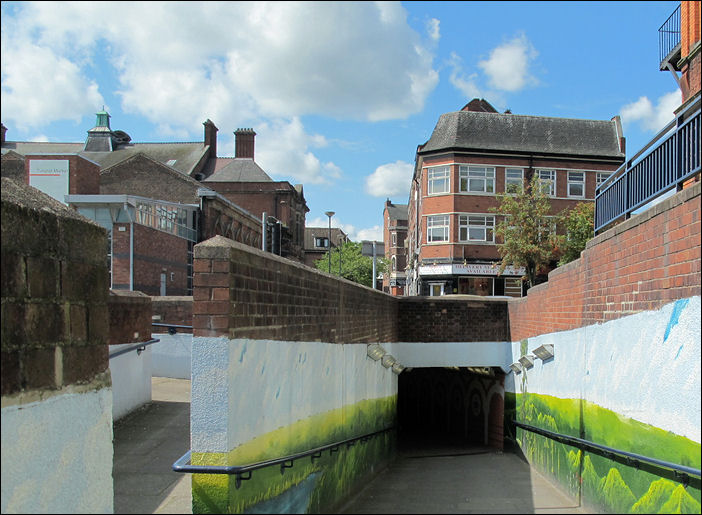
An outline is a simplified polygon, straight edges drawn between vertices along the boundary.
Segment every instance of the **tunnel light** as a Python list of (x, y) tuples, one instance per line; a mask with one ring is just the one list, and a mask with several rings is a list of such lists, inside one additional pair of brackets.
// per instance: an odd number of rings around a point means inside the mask
[(522, 365), (518, 362), (516, 362), (509, 365), (512, 370), (515, 374), (520, 374), (522, 371)]
[(405, 370), (405, 367), (398, 363), (394, 363), (392, 366), (392, 370), (395, 374), (399, 375), (401, 373)]
[(387, 352), (378, 344), (372, 344), (367, 346), (367, 355), (371, 358), (376, 361), (381, 359)]
[(554, 348), (552, 344), (544, 344), (537, 348), (533, 351), (536, 356), (537, 357), (542, 360), (546, 360), (554, 356)]
[(520, 362), (524, 369), (528, 369), (533, 367), (534, 365), (534, 357), (536, 356), (529, 354), (531, 355), (527, 355), (520, 357), (518, 361)]
[(385, 368), (389, 368), (393, 366), (397, 362), (395, 358), (391, 355), (389, 354), (385, 354), (382, 358), (381, 362), (382, 364)]

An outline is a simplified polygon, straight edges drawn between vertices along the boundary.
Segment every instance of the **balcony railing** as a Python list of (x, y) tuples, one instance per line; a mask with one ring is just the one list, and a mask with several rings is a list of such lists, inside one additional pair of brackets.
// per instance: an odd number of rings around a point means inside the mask
[[(680, 5), (676, 9), (659, 29), (659, 56), (662, 70), (666, 70), (666, 64), (670, 59), (671, 55), (678, 52), (681, 41)], [(674, 67), (676, 63), (671, 63)]]
[(625, 163), (609, 178), (597, 188), (595, 203), (595, 234), (620, 217), (629, 218), (632, 212), (650, 202), (675, 187), (680, 190), (685, 181), (700, 172), (700, 103), (696, 102), (662, 130), (640, 151), (630, 160)]

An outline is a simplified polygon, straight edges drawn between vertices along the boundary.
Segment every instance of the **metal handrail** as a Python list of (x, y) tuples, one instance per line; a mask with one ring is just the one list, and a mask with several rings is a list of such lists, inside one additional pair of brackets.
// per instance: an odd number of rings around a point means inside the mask
[(701, 470), (683, 465), (677, 464), (622, 450), (613, 448), (575, 437), (554, 432), (526, 424), (521, 423), (513, 420), (513, 424), (518, 427), (567, 444), (611, 458), (618, 456), (624, 459), (628, 465), (638, 468), (641, 463), (645, 463), (656, 467), (665, 469), (673, 472), (676, 479), (686, 485), (689, 483), (690, 476), (701, 477)]
[(663, 62), (666, 57), (670, 54), (681, 41), (680, 20), (680, 4), (678, 6), (659, 29), (659, 61)]
[(144, 350), (146, 346), (156, 343), (160, 341), (160, 339), (152, 339), (145, 342), (138, 342), (133, 344), (128, 347), (123, 348), (110, 353), (109, 354), (110, 359), (117, 356), (136, 350), (138, 355)]
[(282, 475), (286, 468), (292, 468), (294, 461), (310, 456), (312, 462), (322, 457), (322, 452), (329, 450), (331, 455), (344, 445), (348, 448), (354, 445), (358, 441), (366, 442), (378, 435), (395, 429), (395, 425), (384, 429), (301, 452), (282, 457), (262, 461), (251, 464), (236, 466), (195, 465), (189, 464), (192, 450), (188, 451), (172, 465), (172, 470), (176, 472), (206, 474), (227, 474), (236, 476), (235, 483), (236, 488), (240, 487), (241, 481), (251, 479), (252, 471), (270, 466), (279, 465)]
[(172, 335), (177, 333), (177, 329), (179, 328), (192, 330), (194, 326), (190, 325), (167, 324), (163, 323), (156, 323), (152, 322), (151, 326), (164, 327), (168, 327), (169, 329), (168, 333)]

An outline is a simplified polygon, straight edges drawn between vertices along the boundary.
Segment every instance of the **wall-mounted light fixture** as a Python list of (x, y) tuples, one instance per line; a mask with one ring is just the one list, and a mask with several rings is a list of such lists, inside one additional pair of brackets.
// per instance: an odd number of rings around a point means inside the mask
[(520, 363), (516, 362), (509, 365), (512, 370), (515, 374), (520, 374), (522, 371), (522, 366)]
[(533, 351), (536, 356), (537, 357), (542, 360), (546, 360), (554, 356), (554, 346), (551, 344), (544, 344), (537, 348)]
[(405, 367), (398, 363), (394, 363), (392, 366), (392, 372), (398, 375), (404, 371), (405, 369)]
[(397, 363), (396, 359), (391, 355), (389, 354), (385, 354), (382, 358), (381, 362), (384, 367), (388, 368), (392, 367), (395, 363)]
[(533, 367), (534, 365), (534, 357), (536, 356), (529, 354), (531, 355), (527, 355), (520, 357), (518, 361), (520, 362), (524, 369), (528, 369)]
[(371, 358), (376, 361), (380, 360), (387, 352), (378, 344), (370, 344), (367, 348), (367, 356)]

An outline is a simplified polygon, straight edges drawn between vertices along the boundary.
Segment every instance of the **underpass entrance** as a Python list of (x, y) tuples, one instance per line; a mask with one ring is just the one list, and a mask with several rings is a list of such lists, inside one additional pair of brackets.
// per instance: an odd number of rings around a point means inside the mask
[(452, 446), (479, 447), (489, 447), (499, 450), (503, 450), (504, 382), (504, 374), (500, 369), (489, 367), (480, 368), (470, 367), (439, 367), (435, 368), (415, 368), (398, 375), (398, 415), (399, 443), (401, 448), (421, 446), (423, 441), (433, 445), (443, 442)]

